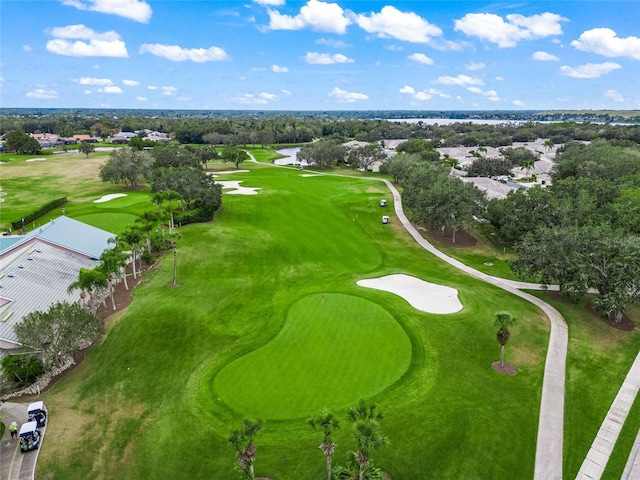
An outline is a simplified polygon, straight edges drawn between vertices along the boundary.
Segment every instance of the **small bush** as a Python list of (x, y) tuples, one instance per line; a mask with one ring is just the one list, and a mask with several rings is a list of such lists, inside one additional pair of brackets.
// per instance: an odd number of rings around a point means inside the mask
[(38, 377), (44, 373), (44, 367), (40, 359), (34, 356), (26, 354), (18, 354), (14, 355), (9, 355), (5, 357), (0, 361), (0, 365), (6, 378), (13, 382), (15, 386), (20, 387), (33, 383)]

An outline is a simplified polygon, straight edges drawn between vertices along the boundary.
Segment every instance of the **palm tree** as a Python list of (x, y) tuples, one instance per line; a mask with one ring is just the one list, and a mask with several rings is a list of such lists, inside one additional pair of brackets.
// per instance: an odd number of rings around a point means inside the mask
[(145, 234), (147, 250), (147, 252), (151, 253), (151, 238), (150, 234), (152, 230), (156, 227), (158, 221), (157, 217), (154, 213), (149, 211), (145, 211), (140, 217), (135, 220), (135, 222), (138, 226), (138, 229)]
[[(126, 266), (126, 256), (121, 252), (116, 249), (107, 249), (102, 252), (100, 259), (102, 263), (99, 267), (102, 272), (104, 273), (108, 280), (110, 294), (112, 301), (113, 310), (116, 310), (112, 280), (120, 277), (122, 269)], [(125, 276), (125, 286), (128, 291), (128, 286), (126, 280), (126, 274)]]
[(133, 278), (136, 279), (137, 277), (136, 270), (136, 266), (137, 248), (140, 243), (141, 239), (141, 234), (137, 229), (133, 228), (129, 228), (122, 233), (118, 238), (120, 242), (121, 241), (127, 244), (131, 249), (132, 262), (133, 272)]
[(340, 428), (339, 422), (332, 413), (324, 412), (319, 415), (308, 419), (307, 422), (314, 430), (323, 430), (323, 439), (319, 447), (322, 450), (326, 457), (326, 461), (328, 480), (331, 480), (331, 459), (334, 452), (336, 444), (333, 440), (333, 431)]
[(521, 169), (525, 171), (527, 173), (534, 168), (534, 160), (526, 160), (521, 163)]
[[(127, 280), (126, 267), (128, 263), (128, 254), (120, 250), (118, 243), (120, 239), (118, 236), (108, 239), (108, 243), (111, 243), (115, 244), (114, 248), (110, 249), (113, 253), (114, 258), (113, 262), (119, 265), (119, 272), (116, 274), (124, 280), (125, 288), (127, 290), (129, 290), (128, 284)], [(117, 262), (115, 258), (117, 254)]]
[(236, 451), (236, 455), (239, 466), (243, 472), (243, 478), (254, 479), (254, 462), (257, 449), (253, 441), (259, 430), (262, 428), (263, 422), (262, 420), (253, 421), (246, 418), (242, 429), (232, 431), (228, 440)]
[(494, 326), (500, 327), (497, 333), (496, 337), (501, 346), (500, 361), (500, 367), (504, 367), (504, 352), (505, 346), (507, 342), (510, 337), (510, 333), (507, 327), (510, 326), (514, 326), (517, 320), (507, 313), (498, 313), (494, 322)]
[(170, 214), (170, 218), (169, 231), (171, 234), (174, 227), (174, 219), (173, 214), (178, 205), (181, 205), (183, 201), (183, 196), (178, 192), (174, 190), (168, 189), (156, 193), (153, 198), (153, 201), (159, 204), (165, 204)]
[(388, 439), (379, 432), (379, 422), (383, 417), (382, 413), (378, 411), (376, 404), (366, 405), (365, 401), (361, 399), (358, 405), (350, 407), (348, 413), (347, 417), (350, 423), (354, 424), (355, 434), (355, 438), (357, 446), (357, 461), (359, 465), (359, 480), (364, 480), (365, 469), (371, 460), (372, 452), (389, 444)]
[(545, 149), (549, 151), (554, 148), (554, 143), (551, 139), (547, 139), (546, 141), (545, 139), (544, 145)]
[(92, 313), (95, 314), (97, 308), (95, 298), (100, 290), (108, 286), (108, 282), (104, 274), (100, 271), (96, 269), (90, 269), (80, 268), (77, 281), (75, 281), (68, 286), (67, 292), (70, 293), (77, 289), (81, 290), (81, 298), (86, 291), (90, 296), (90, 305)]

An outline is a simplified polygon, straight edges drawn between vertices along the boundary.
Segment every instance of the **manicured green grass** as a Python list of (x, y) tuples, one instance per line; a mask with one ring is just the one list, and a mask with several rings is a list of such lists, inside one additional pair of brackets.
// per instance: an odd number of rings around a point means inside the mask
[[(8, 228), (11, 222), (16, 220), (55, 199), (66, 196), (70, 202), (86, 202), (100, 197), (104, 192), (111, 193), (114, 186), (100, 182), (98, 175), (100, 167), (108, 159), (108, 152), (96, 152), (88, 158), (81, 154), (66, 154), (39, 156), (11, 156), (12, 160), (0, 166), (0, 186), (3, 192), (2, 213), (0, 220), (0, 228)], [(44, 158), (44, 161), (26, 162), (32, 158)]]
[[(542, 292), (530, 292), (554, 306), (567, 320), (570, 336), (567, 362), (564, 445), (565, 453), (564, 471), (567, 478), (575, 477), (602, 423), (640, 348), (640, 335), (637, 329), (633, 332), (619, 331), (606, 324), (602, 319), (586, 307), (591, 298), (575, 304)], [(632, 441), (627, 439), (626, 452), (611, 459), (607, 468), (614, 475), (608, 478), (620, 478), (630, 450)], [(640, 428), (640, 416), (629, 415), (625, 428), (637, 433)]]
[[(344, 419), (347, 404), (361, 395), (378, 403), (385, 414), (382, 427), (392, 444), (374, 455), (374, 461), (396, 478), (531, 479), (533, 474), (540, 393), (549, 328), (542, 314), (530, 304), (461, 273), (419, 248), (392, 216), (390, 225), (381, 225), (379, 199), (390, 196), (382, 183), (353, 178), (301, 177), (299, 170), (244, 163), (252, 171), (237, 177), (263, 189), (255, 196), (226, 195), (214, 222), (181, 228), (177, 252), (177, 287), (168, 288), (173, 271), (172, 255), (163, 258), (136, 288), (132, 305), (74, 371), (41, 396), (52, 412), (36, 475), (48, 478), (235, 478), (235, 454), (227, 441), (230, 430), (238, 428), (245, 416), (262, 416), (267, 420), (257, 439), (256, 475), (282, 479), (322, 478), (325, 459), (317, 447), (322, 437), (303, 422), (308, 412), (327, 406)], [(616, 381), (602, 374), (590, 375), (606, 357), (589, 352), (607, 344), (609, 330), (578, 335), (583, 349), (572, 350), (574, 370), (567, 393), (571, 397), (601, 390), (603, 398), (567, 399), (580, 404), (566, 422), (572, 437), (565, 448), (566, 463), (572, 466), (585, 457), (576, 435), (599, 428), (597, 415), (578, 415), (586, 408), (610, 403)], [(356, 286), (356, 280), (399, 272), (458, 289), (464, 310), (448, 316), (417, 311), (397, 295)], [(519, 374), (511, 378), (497, 374), (489, 367), (500, 355), (492, 319), (503, 310), (519, 319), (507, 346), (506, 359), (518, 366)], [(333, 464), (344, 463), (354, 443), (346, 424), (336, 435), (337, 449)], [(607, 367), (623, 369), (631, 357), (631, 348), (624, 343)], [(332, 359), (350, 345), (359, 354), (352, 365)], [(581, 325), (583, 312), (565, 310), (572, 324)], [(331, 316), (327, 310), (334, 298), (340, 299), (340, 308)], [(320, 369), (310, 367), (314, 355), (327, 360)], [(357, 327), (372, 316), (375, 332)], [(336, 387), (318, 394), (320, 380)], [(347, 373), (357, 364), (362, 372), (356, 377)], [(368, 378), (369, 390), (362, 388), (359, 378)], [(126, 214), (140, 204), (122, 206)], [(307, 380), (296, 369), (307, 368)], [(269, 378), (279, 382), (270, 391)], [(300, 365), (290, 363), (297, 355)]]
[[(350, 295), (317, 293), (298, 300), (289, 311), (284, 327), (271, 342), (228, 365), (216, 377), (214, 385), (218, 396), (233, 409), (249, 417), (271, 419), (303, 418), (313, 415), (324, 408), (334, 410), (343, 409), (358, 402), (359, 398), (372, 397), (390, 385), (406, 372), (411, 358), (411, 344), (405, 332), (390, 314), (373, 302)], [(370, 369), (371, 364), (384, 364), (384, 368)]]

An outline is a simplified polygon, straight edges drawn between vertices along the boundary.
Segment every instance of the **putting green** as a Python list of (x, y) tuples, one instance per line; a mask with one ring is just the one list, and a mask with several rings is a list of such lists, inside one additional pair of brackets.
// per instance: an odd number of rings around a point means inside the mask
[(245, 415), (265, 419), (286, 419), (303, 417), (316, 413), (324, 408), (339, 409), (379, 393), (402, 376), (409, 366), (411, 358), (411, 343), (406, 333), (392, 316), (380, 306), (359, 297), (340, 294), (317, 294), (300, 299), (290, 309), (284, 327), (272, 341), (260, 348), (234, 361), (221, 370), (213, 381), (217, 397), (235, 410)]
[(120, 234), (125, 229), (127, 225), (133, 225), (135, 221), (138, 217), (132, 214), (124, 213), (97, 213), (93, 214), (89, 214), (73, 217), (77, 220), (90, 225), (116, 234)]

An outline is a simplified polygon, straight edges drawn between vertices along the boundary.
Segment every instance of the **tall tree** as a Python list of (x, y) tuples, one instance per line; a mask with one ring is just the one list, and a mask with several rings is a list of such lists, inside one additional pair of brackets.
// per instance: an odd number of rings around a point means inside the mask
[(117, 279), (121, 274), (122, 270), (126, 265), (126, 256), (116, 249), (109, 248), (103, 251), (100, 258), (101, 262), (100, 266), (98, 267), (107, 278), (109, 286), (109, 291), (112, 302), (113, 310), (116, 310), (116, 306), (114, 296), (113, 281)]
[(84, 292), (90, 296), (90, 305), (91, 311), (94, 315), (97, 309), (96, 298), (100, 291), (108, 287), (108, 282), (103, 272), (97, 269), (89, 269), (81, 268), (78, 275), (78, 279), (70, 284), (66, 290), (70, 293), (78, 288), (81, 292), (81, 297), (83, 297)]
[(36, 353), (42, 361), (46, 368), (62, 365), (67, 357), (77, 352), (87, 344), (96, 340), (104, 332), (103, 322), (78, 304), (58, 303), (51, 306), (46, 312), (36, 311), (25, 316), (22, 321), (15, 325), (14, 329), (19, 342)]
[(504, 368), (504, 354), (505, 346), (510, 337), (510, 332), (508, 328), (510, 326), (514, 326), (517, 320), (507, 313), (498, 313), (495, 318), (494, 325), (499, 327), (496, 337), (501, 346), (500, 357), (500, 366)]
[(96, 152), (95, 151), (95, 146), (92, 144), (88, 142), (82, 142), (79, 147), (79, 151), (84, 154), (85, 154), (87, 158), (89, 157), (90, 153)]
[(346, 160), (352, 167), (361, 169), (366, 172), (376, 163), (380, 163), (388, 158), (382, 147), (377, 144), (368, 144), (366, 145), (349, 149)]
[(333, 440), (333, 432), (341, 427), (340, 426), (339, 422), (332, 413), (324, 412), (316, 416), (308, 419), (307, 422), (314, 430), (321, 430), (323, 433), (323, 438), (319, 447), (326, 456), (326, 463), (328, 480), (331, 480), (331, 460), (334, 453), (336, 444)]
[(373, 403), (368, 406), (362, 398), (357, 405), (349, 408), (347, 416), (348, 421), (354, 426), (354, 436), (357, 447), (357, 459), (359, 466), (359, 480), (364, 480), (365, 468), (371, 462), (371, 458), (374, 452), (379, 449), (388, 445), (389, 442), (387, 438), (381, 434), (379, 427), (379, 423), (383, 418), (382, 413), (377, 409), (377, 405)]
[(230, 162), (234, 164), (237, 170), (239, 168), (239, 164), (249, 159), (249, 157), (246, 151), (240, 148), (231, 146), (233, 147), (223, 147), (220, 157), (224, 163)]
[(137, 186), (140, 179), (148, 179), (150, 175), (154, 163), (154, 159), (148, 151), (139, 151), (126, 147), (114, 150), (111, 152), (109, 160), (101, 167), (99, 175), (103, 181), (109, 181), (115, 183), (122, 183), (133, 187)]
[(41, 150), (39, 142), (34, 138), (27, 134), (24, 130), (16, 129), (8, 132), (5, 137), (6, 141), (5, 148), (9, 153), (13, 151), (19, 154), (34, 154), (32, 155), (40, 154)]
[(178, 207), (182, 204), (183, 199), (182, 195), (174, 190), (166, 189), (155, 193), (153, 197), (153, 202), (160, 205), (164, 205), (170, 215), (169, 232), (171, 234), (174, 227), (174, 213)]
[(141, 241), (142, 237), (139, 230), (132, 228), (127, 228), (118, 238), (119, 241), (124, 243), (128, 245), (131, 250), (132, 268), (133, 278), (137, 279), (136, 268), (137, 251)]
[(254, 471), (254, 465), (257, 449), (254, 443), (254, 439), (257, 434), (264, 424), (262, 420), (253, 421), (245, 418), (243, 428), (232, 431), (228, 440), (231, 446), (235, 448), (238, 465), (242, 472), (243, 478), (251, 480), (255, 478)]

